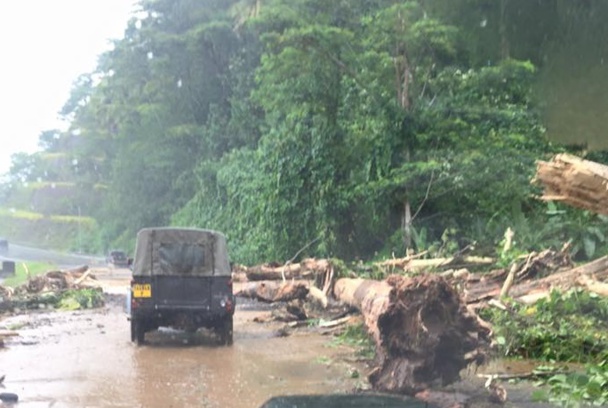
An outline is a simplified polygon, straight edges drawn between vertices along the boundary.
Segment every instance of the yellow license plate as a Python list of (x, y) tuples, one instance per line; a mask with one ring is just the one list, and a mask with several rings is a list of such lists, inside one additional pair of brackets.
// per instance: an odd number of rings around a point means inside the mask
[(151, 296), (151, 284), (135, 284), (132, 289), (133, 293), (133, 297), (138, 298), (150, 298)]

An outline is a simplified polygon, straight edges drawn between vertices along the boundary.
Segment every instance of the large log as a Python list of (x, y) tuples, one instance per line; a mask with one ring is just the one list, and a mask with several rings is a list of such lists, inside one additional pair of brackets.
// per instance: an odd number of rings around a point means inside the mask
[(593, 276), (598, 280), (604, 280), (608, 278), (608, 256), (604, 256), (593, 261), (565, 271), (553, 274), (541, 279), (522, 283), (514, 287), (512, 291), (512, 297), (522, 296), (534, 290), (543, 289), (557, 289), (566, 290), (575, 287), (578, 279), (583, 276)]
[[(608, 256), (604, 256), (593, 261), (570, 269), (560, 271), (538, 279), (529, 280), (524, 280), (514, 284), (509, 293), (510, 297), (517, 299), (528, 296), (531, 294), (548, 293), (554, 289), (567, 290), (580, 285), (581, 277), (592, 276), (595, 280), (602, 281), (608, 279)], [(489, 275), (487, 279), (471, 279), (465, 283), (464, 296), (467, 303), (477, 303), (491, 299), (499, 296), (502, 284), (495, 276)]]
[(544, 188), (542, 199), (549, 201), (559, 201), (575, 207), (586, 209), (598, 213), (608, 215), (608, 166), (586, 160), (567, 154), (558, 154), (549, 162), (541, 161), (537, 162), (537, 172), (533, 182), (542, 184)]
[(307, 300), (313, 302), (320, 307), (324, 309), (328, 307), (328, 298), (323, 292), (308, 281), (289, 281), (285, 282), (277, 281), (256, 281), (245, 283), (235, 295), (254, 299), (267, 303), (282, 302), (288, 302), (292, 300)]
[(436, 269), (449, 268), (455, 269), (486, 266), (493, 265), (496, 261), (495, 259), (486, 257), (464, 256), (456, 256), (454, 257), (444, 258), (416, 259), (411, 257), (392, 259), (376, 263), (377, 266), (384, 269), (393, 270), (397, 269), (399, 270), (417, 272)]
[(271, 264), (265, 264), (247, 268), (245, 272), (248, 280), (253, 281), (277, 280), (290, 279), (315, 279), (318, 275), (327, 273), (332, 270), (332, 266), (329, 260), (323, 259), (319, 260), (313, 259), (306, 259), (299, 263), (285, 265)]
[(583, 275), (577, 279), (577, 284), (578, 284), (585, 288), (589, 291), (597, 294), (603, 296), (608, 296), (608, 283), (600, 282), (586, 275)]
[(275, 302), (284, 302), (296, 299), (305, 299), (309, 293), (310, 284), (306, 281), (291, 281), (287, 282), (273, 281), (264, 281), (260, 282), (252, 282), (245, 284), (243, 288), (235, 294), (238, 296), (246, 297), (270, 303)]
[(487, 327), (481, 324), (478, 317), (468, 309), (458, 293), (443, 277), (431, 275), (424, 275), (411, 278), (392, 276), (385, 281), (375, 281), (360, 279), (340, 279), (335, 282), (334, 293), (337, 299), (356, 307), (362, 312), (366, 326), (375, 342), (376, 348), (376, 366), (368, 378), (376, 390), (413, 395), (429, 388), (437, 382), (449, 384), (459, 379), (459, 372), (473, 362), (482, 362), (490, 344), (490, 333)]

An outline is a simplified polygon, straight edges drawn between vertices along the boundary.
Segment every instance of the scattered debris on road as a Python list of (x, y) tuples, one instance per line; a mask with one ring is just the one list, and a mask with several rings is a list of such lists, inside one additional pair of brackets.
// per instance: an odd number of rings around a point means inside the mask
[(59, 271), (50, 271), (42, 275), (31, 277), (23, 284), (14, 288), (0, 286), (0, 313), (35, 309), (56, 308), (72, 310), (83, 308), (99, 307), (103, 305), (103, 298), (101, 294), (101, 285), (86, 265), (77, 268)]
[[(450, 400), (450, 396), (442, 396), (436, 387), (456, 382), (463, 368), (482, 363), (492, 355), (495, 346), (492, 326), (477, 315), (478, 311), (490, 308), (508, 307), (501, 302), (506, 299), (524, 304), (532, 304), (549, 296), (553, 290), (565, 291), (575, 287), (608, 297), (608, 256), (575, 267), (570, 255), (570, 242), (558, 250), (549, 249), (518, 256), (505, 265), (489, 258), (458, 255), (439, 259), (417, 259), (417, 255), (353, 267), (365, 269), (364, 273), (358, 270), (350, 271), (328, 259), (308, 259), (296, 264), (282, 265), (278, 263), (252, 267), (238, 266), (233, 277), (242, 289), (236, 295), (258, 300), (273, 305), (272, 311), (254, 320), (265, 324), (272, 320), (286, 323), (278, 335), (287, 336), (296, 329), (326, 331), (331, 334), (340, 334), (358, 309), (377, 350), (368, 378), (374, 390), (410, 395), (427, 401)], [(508, 397), (497, 380), (487, 387), (488, 400), (503, 402)], [(361, 279), (358, 275), (373, 276), (377, 279)]]

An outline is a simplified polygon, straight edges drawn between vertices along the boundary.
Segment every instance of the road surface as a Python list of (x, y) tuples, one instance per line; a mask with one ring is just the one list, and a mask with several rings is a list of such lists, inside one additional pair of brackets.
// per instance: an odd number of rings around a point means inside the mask
[(191, 337), (182, 332), (164, 331), (147, 334), (148, 345), (138, 347), (130, 342), (129, 324), (124, 313), (125, 294), (130, 276), (130, 270), (108, 270), (100, 276), (109, 298), (104, 309), (69, 312), (50, 311), (12, 316), (0, 321), (0, 330), (17, 330), (20, 336), (9, 339), (4, 349), (0, 349), (0, 375), (5, 374), (4, 392), (15, 392), (20, 396), (19, 408), (64, 407), (195, 407), (240, 408), (257, 407), (274, 394), (349, 392), (363, 381), (356, 377), (357, 362), (348, 363), (341, 357), (354, 355), (350, 348), (332, 345), (331, 338), (305, 332), (286, 337), (276, 337), (281, 324), (254, 323), (254, 317), (270, 313), (255, 303), (240, 303), (235, 314), (235, 339), (233, 347), (219, 347), (212, 333), (202, 331)]
[(61, 268), (65, 268), (83, 265), (99, 266), (104, 264), (104, 258), (90, 255), (83, 255), (64, 253), (20, 245), (9, 242), (9, 246), (8, 251), (0, 252), (0, 261), (9, 261), (22, 262), (26, 261), (41, 262), (46, 262), (54, 264)]

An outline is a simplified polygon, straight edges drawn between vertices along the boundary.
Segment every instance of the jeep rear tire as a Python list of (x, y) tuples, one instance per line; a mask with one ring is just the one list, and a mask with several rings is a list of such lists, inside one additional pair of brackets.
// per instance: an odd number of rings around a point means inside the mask
[(143, 322), (136, 319), (131, 319), (131, 341), (136, 343), (139, 346), (143, 345), (145, 340), (145, 326)]
[(224, 318), (219, 325), (218, 330), (220, 344), (223, 345), (229, 346), (233, 344), (233, 316), (229, 316)]

